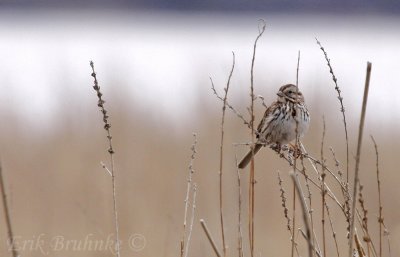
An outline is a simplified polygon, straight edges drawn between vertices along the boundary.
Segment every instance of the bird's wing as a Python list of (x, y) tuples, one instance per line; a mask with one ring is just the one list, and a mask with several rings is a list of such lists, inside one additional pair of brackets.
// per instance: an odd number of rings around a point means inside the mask
[(266, 110), (263, 117), (258, 126), (257, 131), (257, 138), (264, 133), (271, 123), (271, 120), (275, 118), (277, 118), (272, 114), (277, 110), (278, 106), (278, 102), (275, 102), (269, 106)]

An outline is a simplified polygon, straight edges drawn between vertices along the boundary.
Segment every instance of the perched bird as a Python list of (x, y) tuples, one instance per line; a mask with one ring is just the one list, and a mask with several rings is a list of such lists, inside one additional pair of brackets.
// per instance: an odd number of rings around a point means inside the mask
[(287, 84), (280, 88), (277, 94), (277, 100), (270, 105), (266, 110), (262, 119), (258, 126), (256, 134), (257, 140), (253, 151), (251, 150), (247, 153), (241, 161), (238, 166), (241, 169), (245, 168), (251, 160), (253, 152), (256, 154), (261, 148), (263, 146), (271, 144), (276, 144), (278, 150), (283, 145), (287, 144), (296, 138), (296, 126), (297, 128), (297, 136), (302, 137), (308, 129), (310, 121), (310, 115), (305, 104), (304, 98), (302, 94), (294, 84)]

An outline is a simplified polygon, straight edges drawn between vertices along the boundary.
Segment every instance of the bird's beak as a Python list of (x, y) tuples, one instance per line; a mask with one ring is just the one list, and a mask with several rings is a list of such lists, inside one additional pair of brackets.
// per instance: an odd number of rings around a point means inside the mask
[(280, 91), (276, 94), (280, 97), (284, 97), (284, 94)]

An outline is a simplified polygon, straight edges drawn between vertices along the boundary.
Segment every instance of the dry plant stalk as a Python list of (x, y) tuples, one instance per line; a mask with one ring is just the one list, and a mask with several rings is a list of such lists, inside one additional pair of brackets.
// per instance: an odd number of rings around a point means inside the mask
[(236, 153), (235, 155), (235, 159), (237, 171), (238, 199), (238, 255), (239, 257), (243, 257), (244, 256), (243, 249), (243, 242), (242, 223), (242, 215), (241, 217), (242, 209), (242, 189), (241, 180), (240, 171), (238, 167), (238, 159)]
[(349, 236), (350, 232), (350, 203), (351, 199), (349, 185), (343, 178), (343, 174), (339, 167), (340, 165), (338, 160), (337, 159), (335, 152), (331, 146), (330, 150), (332, 154), (333, 158), (335, 162), (335, 167), (337, 168), (337, 172), (341, 181), (341, 191), (344, 198), (344, 200), (343, 211), (346, 219), (348, 236)]
[(297, 256), (300, 256), (297, 245), (297, 243), (294, 238), (293, 235), (291, 224), (291, 220), (289, 216), (289, 210), (286, 204), (287, 200), (286, 195), (285, 197), (286, 192), (283, 186), (283, 181), (280, 175), (280, 173), (279, 171), (277, 172), (278, 176), (278, 183), (280, 192), (281, 202), (282, 202), (281, 206), (283, 207), (284, 213), (284, 217), (286, 218), (287, 222), (286, 226), (291, 238), (292, 238), (291, 242), (295, 241), (294, 242), (294, 246), (296, 251)]
[(255, 99), (254, 90), (254, 69), (255, 59), (256, 53), (257, 43), (265, 31), (266, 27), (265, 21), (261, 19), (259, 25), (259, 33), (254, 43), (253, 48), (253, 53), (251, 65), (251, 69), (250, 76), (251, 74), (250, 93), (251, 100), (250, 107), (251, 141), (251, 146), (252, 156), (250, 165), (249, 194), (249, 233), (250, 249), (251, 257), (254, 257), (254, 222), (255, 200), (255, 176), (254, 153), (255, 136), (254, 127), (254, 119), (255, 121), (254, 112), (254, 103)]
[(346, 118), (344, 105), (343, 102), (343, 97), (342, 97), (340, 88), (338, 86), (337, 79), (335, 75), (328, 56), (326, 51), (318, 39), (316, 37), (316, 41), (324, 55), (326, 61), (329, 69), (330, 74), (332, 75), (332, 79), (335, 85), (335, 91), (336, 89), (338, 95), (338, 99), (340, 103), (341, 108), (340, 110), (342, 114), (344, 126), (345, 133), (346, 147), (346, 171), (347, 183), (349, 180), (349, 148), (348, 135)]
[(232, 52), (233, 58), (232, 66), (228, 79), (226, 86), (224, 89), (225, 95), (224, 93), (222, 112), (221, 123), (220, 127), (221, 131), (220, 146), (220, 152), (219, 175), (219, 193), (220, 215), (220, 219), (221, 231), (222, 241), (223, 251), (224, 257), (226, 257), (226, 252), (225, 233), (224, 229), (223, 210), (223, 156), (224, 134), (224, 128), (225, 120), (226, 106), (230, 84), (230, 83), (233, 73), (235, 65), (235, 56), (234, 52)]
[(368, 96), (370, 80), (371, 70), (372, 65), (369, 61), (367, 64), (367, 68), (364, 93), (362, 108), (360, 120), (358, 140), (357, 149), (356, 160), (354, 180), (353, 187), (353, 196), (352, 207), (350, 232), (349, 245), (349, 257), (353, 256), (352, 255), (353, 245), (353, 240), (355, 225), (355, 218), (356, 204), (357, 192), (359, 180), (359, 167), (361, 151), (362, 140), (366, 111)]
[(335, 245), (337, 254), (338, 257), (340, 257), (340, 255), (338, 243), (335, 230), (334, 231), (333, 221), (331, 217), (330, 210), (328, 205), (325, 201), (325, 205), (327, 213), (328, 219), (329, 219), (330, 225), (332, 232), (332, 236), (334, 240)]
[(6, 224), (8, 241), (9, 241), (9, 249), (11, 249), (12, 255), (14, 257), (18, 257), (19, 255), (17, 250), (15, 246), (14, 245), (14, 236), (12, 228), (10, 212), (9, 210), (7, 197), (3, 175), (2, 166), (0, 162), (0, 180), (1, 194), (2, 198), (4, 215)]
[(368, 215), (367, 217), (368, 211), (366, 207), (362, 191), (363, 190), (363, 186), (360, 182), (359, 187), (359, 201), (362, 213), (361, 222), (361, 226), (363, 230), (364, 234), (363, 241), (367, 243), (367, 256), (371, 256), (371, 247), (373, 247), (374, 256), (376, 256), (376, 254), (375, 249), (371, 240), (372, 239), (369, 233), (368, 224)]
[[(365, 243), (366, 241), (368, 245), (366, 246), (371, 247), (367, 250), (373, 249), (372, 250), (373, 255), (371, 256), (377, 257), (377, 255), (375, 247), (368, 230), (365, 229), (364, 222), (364, 215), (363, 217), (359, 210), (360, 209), (356, 208), (356, 214), (357, 220), (362, 230), (363, 234), (363, 240)], [(356, 235), (357, 233), (357, 229), (355, 233)], [(367, 253), (370, 254), (370, 251)], [(362, 211), (364, 211), (363, 209)]]
[(325, 223), (325, 212), (326, 198), (325, 180), (326, 174), (325, 172), (326, 170), (324, 154), (324, 145), (326, 130), (326, 125), (324, 115), (323, 117), (323, 130), (321, 142), (321, 160), (322, 164), (321, 183), (322, 204), (321, 206), (322, 210), (322, 217), (321, 221), (322, 225), (322, 230), (323, 250), (323, 256), (325, 257), (326, 255), (326, 244)]
[[(327, 194), (336, 204), (344, 213), (344, 208), (333, 192), (325, 182), (325, 187), (327, 190)], [(320, 176), (320, 174), (317, 169), (314, 163), (320, 164), (320, 162), (314, 162), (317, 161), (306, 152), (304, 155), (303, 152), (301, 158), (307, 158), (317, 175)], [(298, 172), (301, 174), (309, 181), (318, 189), (321, 190), (321, 187), (319, 183), (315, 181), (306, 174), (305, 171), (296, 167), (296, 172)], [(290, 166), (293, 166), (293, 163), (285, 156), (281, 154), (279, 155), (278, 153), (278, 156), (286, 161), (287, 161)], [(303, 151), (306, 151), (304, 147), (300, 142)]]
[[(183, 228), (181, 244), (181, 257), (182, 257), (186, 256), (187, 252), (188, 252), (189, 242), (190, 236), (186, 242), (186, 231), (188, 211), (190, 203), (189, 202), (190, 192), (193, 187), (193, 202), (192, 219), (194, 218), (195, 202), (195, 194), (196, 192), (195, 185), (193, 182), (193, 175), (195, 171), (193, 167), (194, 162), (197, 151), (196, 150), (197, 140), (197, 136), (194, 132), (193, 135), (194, 141), (191, 147), (191, 154), (190, 161), (188, 169), (187, 188), (186, 195), (184, 202), (185, 202), (184, 217)], [(189, 232), (191, 235), (191, 230), (192, 226), (191, 224)], [(186, 250), (186, 254), (185, 253), (185, 248)]]
[(283, 187), (283, 181), (280, 175), (280, 173), (279, 171), (277, 172), (278, 176), (278, 183), (280, 190), (280, 195), (282, 204), (280, 205), (283, 207), (284, 213), (284, 217), (286, 218), (287, 222), (286, 226), (288, 231), (291, 233), (291, 237), (292, 235), (291, 219), (289, 216), (289, 210), (286, 205), (287, 199), (285, 195), (285, 190)]
[(116, 237), (116, 249), (117, 257), (120, 257), (120, 247), (119, 230), (119, 226), (117, 208), (116, 184), (116, 179), (114, 165), (114, 152), (112, 144), (112, 136), (110, 130), (111, 126), (108, 120), (109, 117), (105, 108), (104, 105), (105, 102), (102, 97), (103, 95), (100, 90), (100, 86), (99, 86), (96, 73), (94, 69), (94, 65), (93, 61), (90, 61), (90, 65), (92, 69), (91, 75), (94, 80), (94, 84), (93, 88), (96, 92), (98, 99), (98, 107), (100, 108), (100, 112), (102, 113), (104, 125), (104, 129), (106, 130), (108, 143), (109, 145), (108, 152), (110, 156), (110, 161), (111, 165), (109, 170), (103, 163), (102, 166), (111, 174), (112, 180), (112, 188), (113, 208), (114, 222)]
[[(311, 230), (313, 233), (313, 243), (314, 241), (316, 246), (317, 245), (319, 250), (319, 247), (316, 235), (314, 228), (313, 210), (312, 207), (312, 194), (309, 181), (310, 179), (307, 173), (306, 174), (306, 169), (304, 163), (304, 158), (301, 158), (302, 168), (302, 172), (300, 173), (304, 176), (305, 180), (305, 184), (307, 189), (308, 194), (307, 198), (309, 199), (309, 213), (311, 226)], [(319, 254), (319, 253), (317, 250), (316, 252)]]
[(213, 248), (214, 251), (217, 256), (217, 257), (221, 257), (221, 254), (220, 254), (213, 238), (210, 233), (208, 228), (204, 220), (202, 219), (200, 219), (200, 223), (210, 243)]
[[(356, 203), (356, 197), (351, 197), (348, 180), (349, 172), (349, 147), (346, 117), (341, 92), (338, 86), (336, 77), (333, 70), (326, 52), (318, 40), (317, 42), (323, 52), (335, 85), (335, 89), (337, 92), (343, 118), (346, 140), (346, 144), (347, 172), (345, 177), (339, 167), (339, 163), (333, 150), (331, 150), (335, 163), (336, 169), (334, 173), (326, 164), (326, 160), (324, 154), (324, 143), (326, 130), (325, 119), (321, 145), (321, 161), (309, 155), (304, 147), (296, 135), (296, 149), (301, 147), (302, 151), (300, 155), (303, 169), (296, 167), (296, 158), (292, 159), (288, 150), (288, 157), (284, 154), (278, 154), (279, 157), (285, 159), (293, 169), (292, 177), (294, 184), (294, 197), (298, 196), (300, 200), (306, 231), (299, 230), (306, 239), (308, 246), (309, 256), (327, 256), (327, 245), (329, 241), (326, 234), (326, 218), (328, 218), (332, 233), (332, 237), (335, 244), (337, 256), (340, 256), (339, 245), (328, 203), (331, 198), (342, 211), (346, 219), (348, 226), (350, 244), (358, 237), (355, 233), (355, 219), (357, 219), (363, 229), (364, 237), (368, 244), (368, 250), (372, 255), (377, 256), (373, 242), (367, 242), (370, 237), (367, 229), (357, 208), (355, 207), (351, 208), (350, 205)], [(257, 132), (254, 128), (254, 102), (259, 98), (265, 107), (263, 97), (254, 95), (254, 68), (256, 48), (259, 39), (265, 31), (265, 24), (264, 22), (254, 43), (251, 71), (251, 81), (250, 90), (251, 102), (248, 110), (250, 114), (250, 121), (247, 121), (233, 106), (228, 103), (227, 95), (228, 87), (225, 90), (225, 96), (218, 95), (213, 84), (212, 87), (214, 93), (223, 103), (223, 118), (226, 107), (232, 110), (247, 126), (251, 131), (252, 142), (245, 145), (251, 145), (251, 150), (254, 151), (254, 140)], [(323, 246), (321, 251), (314, 228), (314, 222), (312, 217), (311, 198), (311, 193), (309, 181), (321, 192), (321, 222)], [(249, 204), (249, 231), (250, 253), (254, 257), (254, 154), (253, 154), (250, 167)], [(368, 63), (366, 84), (360, 125), (356, 164), (356, 172), (355, 179), (358, 179), (358, 175), (363, 125), (365, 117), (371, 68), (371, 64)], [(292, 257), (295, 249), (299, 257), (295, 240), (295, 231), (296, 223), (289, 218), (285, 194), (282, 184), (282, 180), (278, 173), (278, 179), (281, 193), (282, 205), (284, 209), (284, 215), (287, 221), (287, 227), (292, 239)], [(243, 244), (241, 225), (241, 185), (240, 174), (238, 170), (238, 178), (239, 196), (238, 201), (239, 205), (238, 246), (239, 251), (238, 253), (239, 257), (243, 257)], [(331, 175), (340, 186), (344, 199), (343, 203), (337, 198), (327, 182), (327, 176)], [(387, 237), (389, 244), (389, 236), (383, 220), (382, 213), (381, 199), (379, 199), (380, 212), (379, 216), (380, 230), (380, 256), (382, 253), (382, 229), (384, 229), (383, 235)], [(308, 208), (301, 186), (298, 176), (298, 172), (305, 177), (305, 181), (309, 194), (310, 207)], [(221, 256), (214, 242), (205, 223), (202, 219), (201, 224), (217, 256)], [(304, 158), (308, 159), (319, 181), (308, 176), (303, 161)], [(378, 152), (377, 155), (377, 175), (379, 196), (380, 198), (380, 184), (378, 162)], [(223, 126), (224, 122), (222, 119), (221, 126), (221, 156), (223, 151)], [(300, 54), (299, 52), (296, 79), (296, 87), (298, 85)], [(356, 191), (359, 181), (354, 183), (354, 191)], [(362, 207), (365, 221), (366, 215), (366, 210)], [(365, 256), (362, 249), (360, 256)], [(297, 135), (298, 125), (296, 123), (296, 134)], [(356, 248), (355, 252), (359, 252), (360, 248)], [(354, 248), (350, 246), (350, 252)], [(293, 210), (296, 211), (294, 204)], [(360, 242), (361, 250), (362, 246)]]
[[(354, 240), (356, 243), (356, 251), (359, 257), (365, 257), (365, 255), (366, 257), (365, 252), (359, 239), (357, 235), (358, 234), (355, 234), (354, 239)], [(369, 254), (368, 256), (369, 257)]]
[(185, 252), (184, 257), (187, 257), (188, 255), (190, 243), (192, 233), (193, 229), (194, 220), (195, 216), (196, 202), (197, 190), (197, 186), (194, 182), (193, 187), (192, 204), (191, 221), (190, 219), (189, 233), (187, 239)]
[(393, 256), (391, 254), (390, 234), (390, 233), (383, 220), (382, 222), (382, 226), (383, 224), (384, 230), (383, 235), (386, 237), (388, 245), (389, 257)]
[[(296, 172), (297, 170), (297, 156), (294, 156), (300, 152), (300, 156), (302, 167), (302, 174), (305, 176), (307, 188), (309, 193), (310, 209), (308, 210), (305, 200), (306, 196), (302, 195), (307, 210), (307, 220), (309, 216), (311, 221), (309, 221), (311, 233), (309, 239), (312, 245), (318, 245), (317, 243), (316, 236), (314, 231), (314, 227), (313, 218), (311, 207), (312, 202), (311, 199), (311, 191), (309, 190), (308, 177), (305, 170), (304, 161), (304, 156), (300, 150), (300, 146), (303, 146), (300, 141), (298, 130), (299, 123), (296, 118), (296, 122), (295, 133), (296, 135), (295, 139), (294, 154), (293, 153), (294, 158), (293, 165), (292, 163), (293, 169), (293, 173), (297, 176)], [(295, 183), (293, 183), (293, 222), (292, 227), (295, 228), (296, 214), (296, 194), (297, 192)], [(299, 50), (298, 53), (297, 63), (296, 78), (296, 93), (298, 94), (299, 83), (298, 85), (299, 77), (300, 57), (301, 55)], [(293, 230), (292, 241), (291, 256), (293, 257), (294, 255), (295, 246), (294, 229)], [(315, 252), (319, 255), (320, 250), (315, 250)], [(296, 104), (295, 106), (296, 112), (298, 112)], [(299, 184), (300, 188), (301, 189), (300, 182)], [(319, 245), (318, 248), (319, 249)]]
[(342, 186), (341, 189), (344, 200), (343, 211), (346, 218), (348, 237), (350, 233), (350, 203), (351, 199), (350, 192), (349, 183), (348, 183), (344, 180), (342, 170), (341, 172), (339, 162), (336, 157), (336, 153), (331, 146), (330, 150), (335, 161), (335, 167), (337, 168), (337, 172), (342, 182), (341, 181)]
[(383, 208), (381, 200), (381, 183), (380, 179), (379, 160), (379, 153), (377, 144), (373, 136), (371, 134), (371, 139), (373, 142), (375, 151), (376, 159), (376, 168), (377, 178), (378, 194), (379, 214), (378, 220), (379, 226), (379, 256), (382, 257), (382, 238), (383, 226), (384, 220), (382, 212), (383, 212)]
[[(295, 243), (295, 237), (294, 232), (295, 234), (296, 220), (296, 194), (295, 183), (293, 183), (293, 201), (292, 226), (293, 229), (292, 234), (291, 256), (292, 257), (294, 257)], [(298, 53), (297, 65), (296, 76), (296, 94), (298, 94), (298, 82), (299, 74), (300, 54), (300, 50)], [(297, 151), (299, 145), (298, 126), (298, 121), (299, 120), (295, 119), (296, 123), (295, 132), (296, 135), (295, 140), (295, 151)], [(294, 158), (293, 170), (294, 174), (296, 171), (297, 157)], [(298, 113), (297, 106), (298, 105), (294, 104), (295, 112)]]
[[(225, 106), (229, 108), (245, 125), (249, 128), (251, 128), (251, 126), (250, 122), (246, 120), (242, 114), (238, 111), (229, 103), (228, 99), (226, 99), (225, 102)], [(218, 94), (218, 93), (215, 88), (212, 78), (210, 78), (213, 94), (220, 100), (223, 102), (224, 102), (224, 98)]]
[(302, 208), (303, 219), (306, 230), (306, 237), (308, 245), (308, 249), (309, 257), (313, 257), (313, 250), (314, 248), (312, 243), (311, 232), (311, 227), (310, 222), (308, 216), (308, 211), (305, 200), (305, 196), (304, 196), (301, 188), (300, 183), (296, 174), (292, 172), (291, 174), (290, 174), (295, 186), (296, 192), (297, 190), (298, 197), (301, 204)]

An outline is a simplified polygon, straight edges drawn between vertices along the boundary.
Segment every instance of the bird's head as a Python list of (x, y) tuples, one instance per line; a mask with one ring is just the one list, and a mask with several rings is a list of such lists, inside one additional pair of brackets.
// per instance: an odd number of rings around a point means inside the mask
[(277, 94), (278, 96), (278, 101), (286, 103), (288, 101), (293, 102), (304, 103), (304, 98), (302, 94), (298, 88), (295, 85), (291, 84), (286, 84), (280, 88)]

